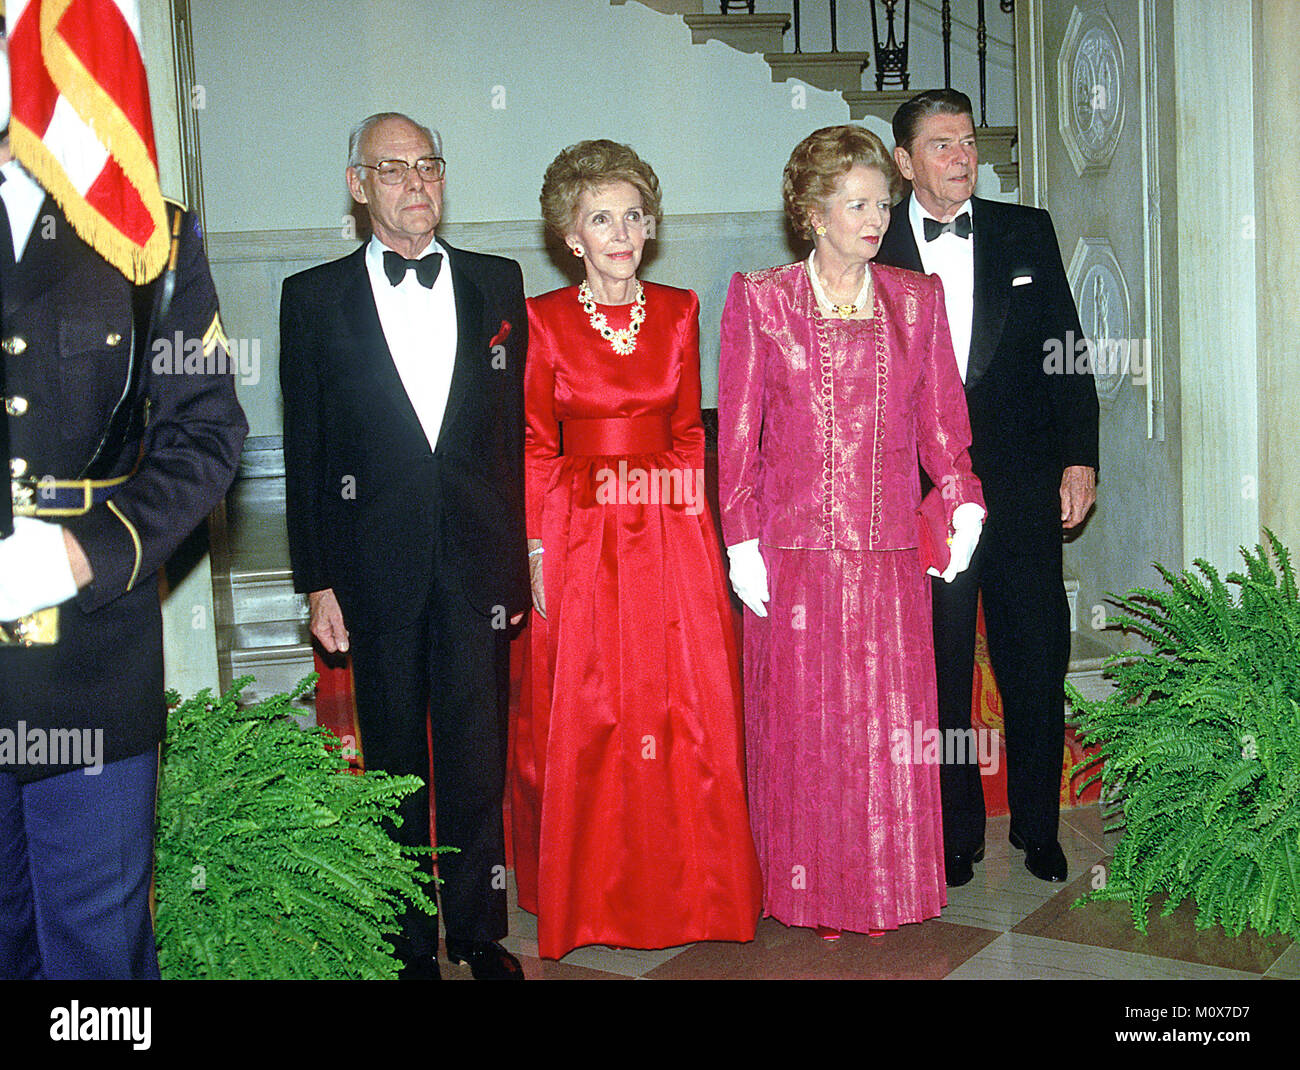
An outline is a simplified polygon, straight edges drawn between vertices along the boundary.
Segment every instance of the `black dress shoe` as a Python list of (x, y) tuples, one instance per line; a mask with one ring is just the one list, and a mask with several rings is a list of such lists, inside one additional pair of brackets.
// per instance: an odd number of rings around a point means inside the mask
[(441, 980), (440, 971), (436, 955), (428, 954), (414, 957), (403, 963), (398, 974), (398, 980)]
[(448, 939), (446, 945), (448, 960), (455, 964), (468, 964), (475, 980), (524, 980), (524, 974), (518, 960), (498, 943), (483, 941), (459, 941)]
[(1014, 848), (1026, 851), (1025, 867), (1036, 877), (1042, 880), (1055, 883), (1064, 882), (1068, 873), (1068, 866), (1058, 840), (1043, 846), (1028, 846), (1021, 835), (1013, 828), (1009, 832), (1009, 842)]
[(983, 843), (972, 853), (954, 853), (945, 855), (945, 879), (948, 887), (958, 887), (969, 883), (973, 878), (973, 864), (983, 860), (985, 849)]
[(1041, 880), (1054, 883), (1065, 882), (1068, 871), (1067, 863), (1059, 842), (1054, 841), (1050, 844), (1043, 846), (1026, 846), (1025, 867), (1036, 877)]

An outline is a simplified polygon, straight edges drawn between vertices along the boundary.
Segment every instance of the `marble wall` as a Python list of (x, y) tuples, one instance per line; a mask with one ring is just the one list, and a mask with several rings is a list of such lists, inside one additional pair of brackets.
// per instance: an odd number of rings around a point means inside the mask
[(1295, 120), (1300, 95), (1300, 5), (1291, 0), (1261, 0), (1253, 5), (1252, 67), (1255, 73), (1255, 271), (1258, 301), (1256, 326), (1259, 445), (1259, 522), (1275, 531), (1292, 548), (1300, 547), (1300, 435), (1296, 430), (1296, 415), (1300, 410), (1300, 248), (1296, 235), (1296, 177), (1300, 172), (1300, 127)]
[(1026, 202), (1050, 210), (1086, 334), (1121, 346), (1117, 372), (1098, 378), (1100, 405), (1100, 470), (1097, 507), (1080, 533), (1065, 544), (1065, 573), (1079, 582), (1075, 627), (1115, 647), (1120, 636), (1100, 630), (1114, 610), (1110, 595), (1160, 583), (1152, 562), (1180, 565), (1183, 558), (1182, 385), (1185, 368), (1179, 346), (1178, 214), (1172, 7), (1167, 0), (1117, 0), (1104, 5), (1086, 0), (1017, 0), (1022, 179)]

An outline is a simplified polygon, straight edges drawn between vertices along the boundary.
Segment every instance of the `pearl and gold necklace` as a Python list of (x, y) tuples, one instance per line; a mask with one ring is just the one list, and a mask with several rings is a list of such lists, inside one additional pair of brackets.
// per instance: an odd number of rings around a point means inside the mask
[(807, 269), (818, 305), (824, 315), (834, 315), (842, 319), (848, 319), (859, 313), (865, 308), (872, 283), (871, 273), (869, 265), (865, 267), (863, 284), (854, 303), (841, 304), (833, 303), (829, 298), (822, 284), (813, 260), (816, 251), (808, 257)]
[(629, 327), (617, 331), (610, 327), (604, 314), (598, 310), (593, 293), (587, 281), (581, 283), (578, 290), (578, 300), (589, 317), (591, 325), (603, 338), (610, 342), (615, 352), (620, 355), (628, 355), (635, 351), (639, 329), (645, 318), (645, 298), (643, 286), (638, 279), (636, 294), (631, 311)]

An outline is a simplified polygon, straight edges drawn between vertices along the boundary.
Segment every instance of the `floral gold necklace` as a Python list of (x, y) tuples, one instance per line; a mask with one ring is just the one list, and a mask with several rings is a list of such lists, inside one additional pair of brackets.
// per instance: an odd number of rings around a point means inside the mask
[(605, 315), (597, 309), (593, 293), (587, 281), (581, 283), (578, 290), (578, 299), (584, 310), (588, 314), (591, 325), (603, 338), (610, 342), (615, 352), (621, 355), (628, 355), (635, 351), (640, 326), (645, 319), (645, 298), (643, 286), (638, 279), (636, 294), (631, 311), (629, 327), (619, 330), (615, 330), (609, 326)]

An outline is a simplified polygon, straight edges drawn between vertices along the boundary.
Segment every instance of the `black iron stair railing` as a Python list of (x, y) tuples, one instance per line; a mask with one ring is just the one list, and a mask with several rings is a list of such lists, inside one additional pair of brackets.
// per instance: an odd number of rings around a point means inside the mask
[[(910, 21), (910, 0), (903, 0), (901, 31), (897, 21), (898, 0), (861, 0), (870, 5), (873, 53), (876, 65), (875, 81), (877, 90), (910, 88), (909, 55)], [(976, 0), (976, 43), (979, 89), (979, 126), (987, 126), (987, 69), (988, 29), (985, 0)], [(940, 17), (945, 87), (952, 88), (952, 61), (953, 20), (951, 0), (941, 0)], [(837, 0), (827, 0), (830, 52), (839, 53), (839, 16)], [(800, 0), (792, 0), (793, 52), (803, 53), (803, 21)], [(719, 7), (722, 14), (742, 13), (754, 15), (754, 0), (720, 0)], [(1014, 0), (999, 0), (999, 10), (1005, 14), (1014, 14)], [(878, 15), (877, 6), (884, 8)]]

